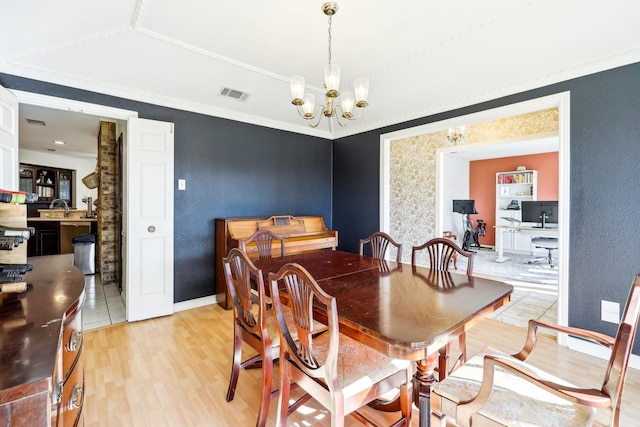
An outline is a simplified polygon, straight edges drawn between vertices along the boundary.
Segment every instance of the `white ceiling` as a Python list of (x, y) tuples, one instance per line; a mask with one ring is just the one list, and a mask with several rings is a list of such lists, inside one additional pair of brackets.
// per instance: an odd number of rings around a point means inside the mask
[[(333, 62), (342, 67), (341, 90), (346, 91), (360, 75), (370, 79), (369, 105), (361, 118), (342, 129), (324, 118), (317, 129), (308, 128), (291, 103), (288, 78), (296, 73), (304, 75), (317, 100), (322, 100), (322, 71), (327, 59), (327, 17), (320, 11), (323, 1), (277, 0), (264, 1), (166, 0), (65, 0), (63, 8), (59, 2), (39, 2), (26, 0), (3, 3), (3, 34), (0, 43), (0, 71), (12, 74), (133, 99), (328, 138), (336, 138), (461, 107), (626, 64), (640, 62), (640, 1), (634, 0), (494, 0), (406, 1), (354, 0), (338, 2), (339, 10), (333, 19)], [(217, 95), (223, 86), (250, 94), (244, 102)]]

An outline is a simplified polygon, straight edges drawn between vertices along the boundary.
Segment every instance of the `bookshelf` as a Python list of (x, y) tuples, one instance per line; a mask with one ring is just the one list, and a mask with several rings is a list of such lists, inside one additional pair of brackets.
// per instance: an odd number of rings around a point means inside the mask
[[(516, 171), (496, 172), (496, 226), (511, 225), (510, 221), (503, 218), (511, 218), (521, 221), (521, 207), (522, 201), (528, 201), (537, 200), (537, 171), (533, 170), (520, 170)], [(523, 252), (530, 252), (530, 236), (524, 235), (520, 233), (505, 233), (504, 238), (504, 250)]]

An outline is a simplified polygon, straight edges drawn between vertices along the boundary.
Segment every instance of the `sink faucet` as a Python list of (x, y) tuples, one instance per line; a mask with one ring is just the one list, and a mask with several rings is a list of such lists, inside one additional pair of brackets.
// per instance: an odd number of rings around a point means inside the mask
[(61, 202), (64, 206), (64, 217), (68, 217), (70, 213), (70, 209), (66, 200), (62, 199), (54, 199), (49, 206), (49, 209), (57, 209), (56, 205), (60, 204)]

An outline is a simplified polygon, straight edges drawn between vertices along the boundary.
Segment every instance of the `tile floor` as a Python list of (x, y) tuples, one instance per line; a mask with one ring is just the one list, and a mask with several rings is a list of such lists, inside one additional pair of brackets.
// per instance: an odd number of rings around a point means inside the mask
[(83, 322), (84, 330), (94, 329), (126, 321), (125, 306), (119, 291), (118, 287), (114, 284), (102, 286), (99, 275), (85, 275), (85, 284), (86, 300), (83, 307)]
[(533, 319), (547, 321), (553, 323), (557, 323), (557, 294), (539, 291), (534, 291), (522, 288), (515, 287), (510, 303), (488, 316), (493, 319), (521, 327), (526, 328), (529, 319)]

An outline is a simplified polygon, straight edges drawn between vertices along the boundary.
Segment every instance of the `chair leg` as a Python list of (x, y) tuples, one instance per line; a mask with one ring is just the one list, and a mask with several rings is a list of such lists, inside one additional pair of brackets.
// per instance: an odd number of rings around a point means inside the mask
[(272, 395), (271, 391), (273, 364), (270, 345), (268, 348), (263, 348), (262, 373), (262, 387), (261, 400), (256, 427), (265, 427), (267, 422), (268, 413)]
[(234, 397), (239, 375), (240, 370), (241, 366), (242, 348), (242, 339), (236, 326), (234, 326), (234, 348), (233, 355), (232, 366), (229, 384), (226, 398), (227, 402), (232, 401)]
[(278, 400), (278, 404), (277, 408), (278, 410), (276, 426), (277, 425), (281, 427), (286, 427), (287, 422), (288, 408), (288, 404), (290, 396), (290, 378), (286, 372), (286, 368), (285, 364), (289, 362), (280, 358), (280, 386)]

